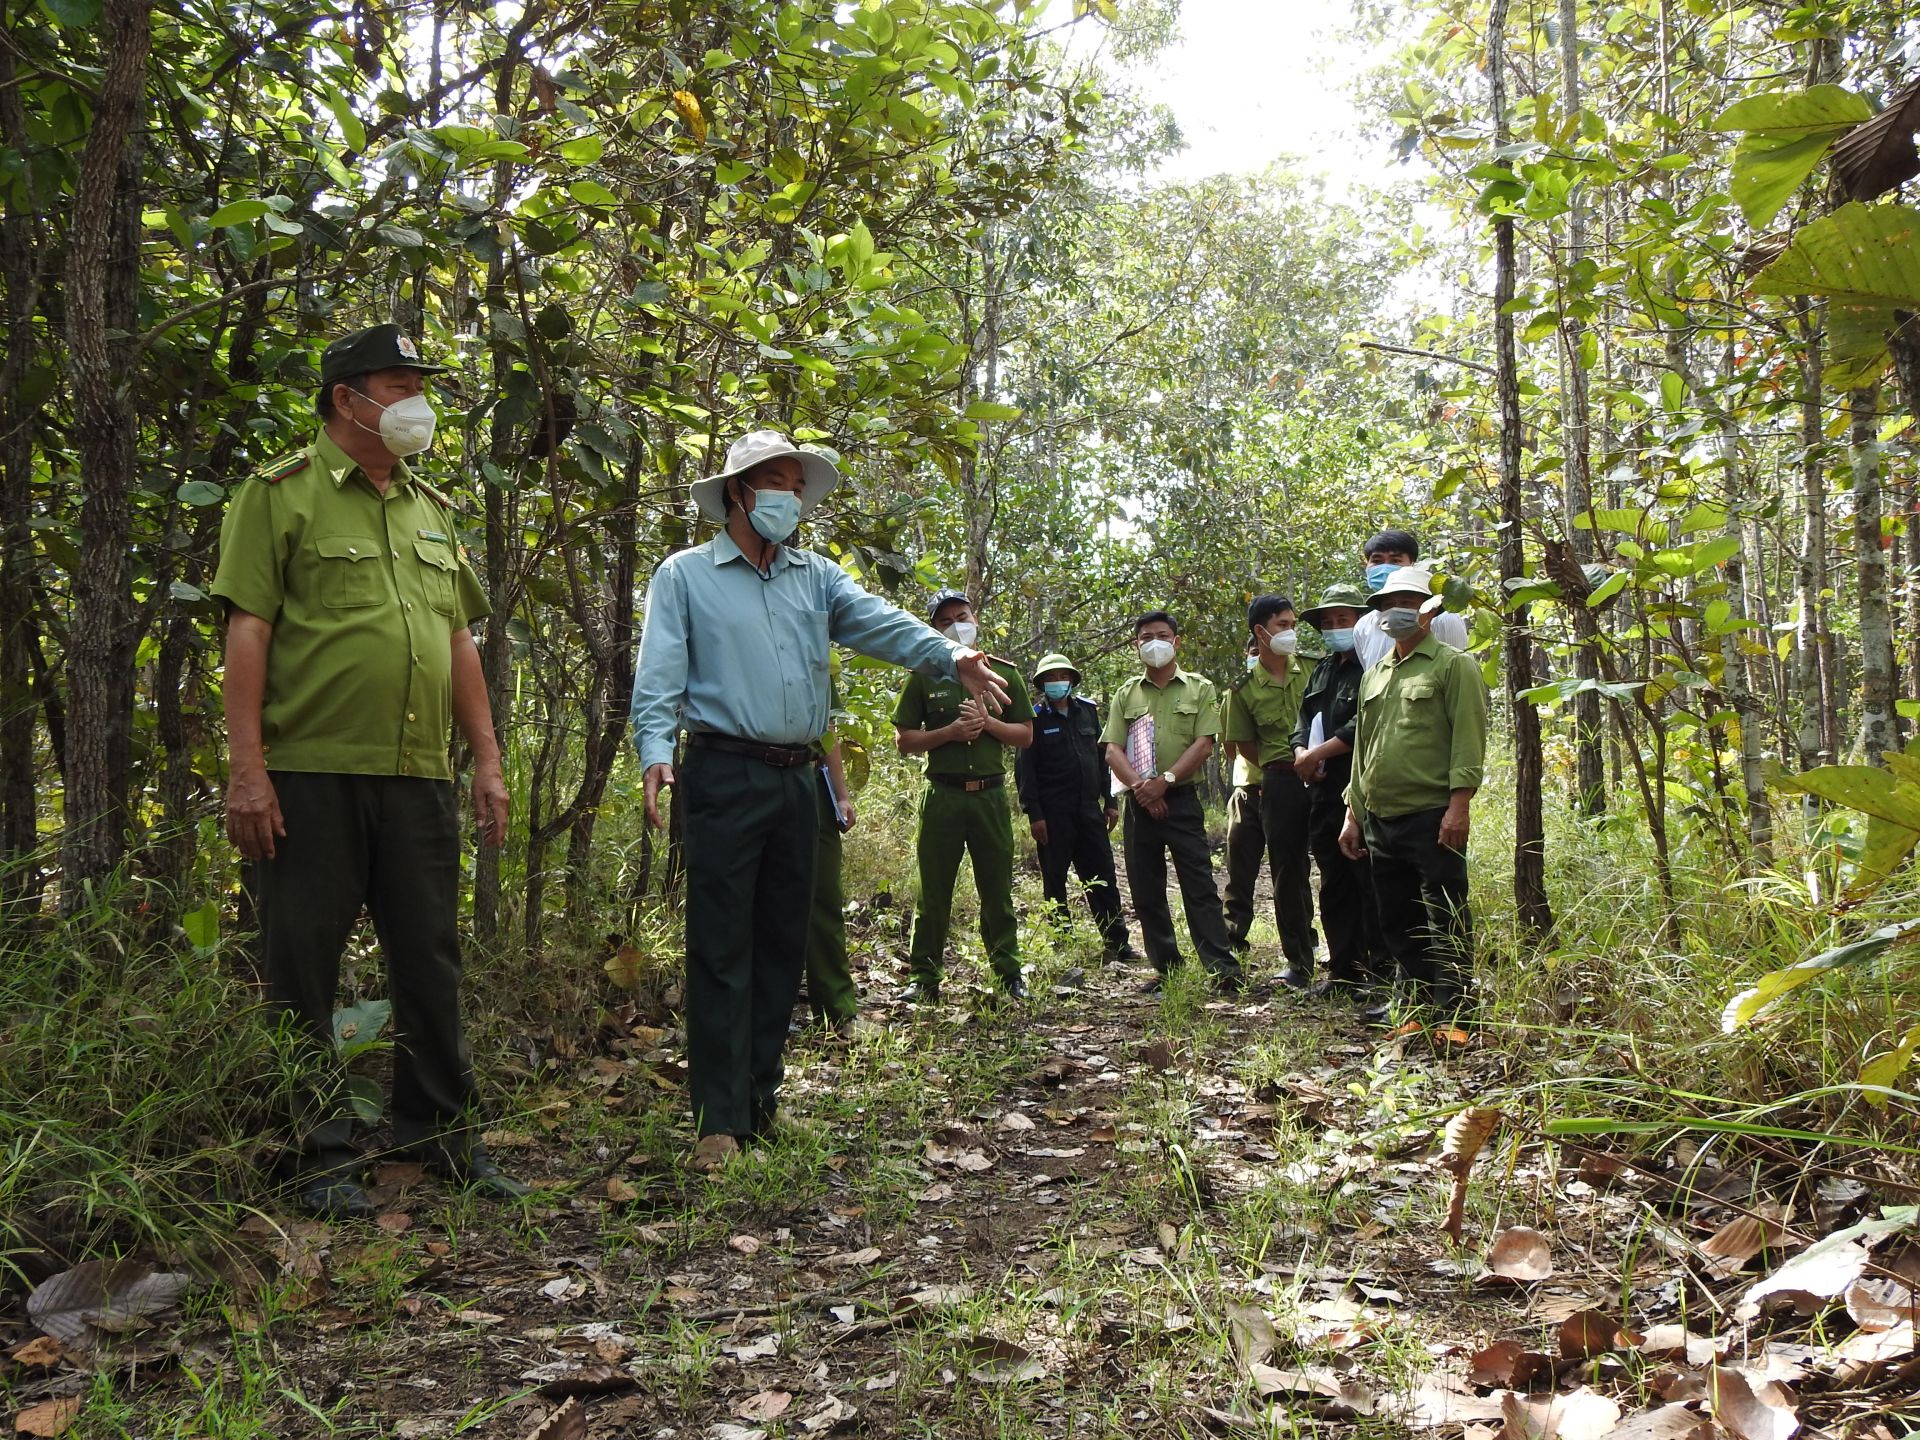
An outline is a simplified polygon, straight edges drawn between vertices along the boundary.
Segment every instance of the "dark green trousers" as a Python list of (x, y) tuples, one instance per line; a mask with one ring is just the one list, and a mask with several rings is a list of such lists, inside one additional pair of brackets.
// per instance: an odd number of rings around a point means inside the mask
[[(394, 1141), (405, 1150), (428, 1150), (457, 1166), (481, 1151), (473, 1114), (475, 1086), (458, 1006), (462, 965), (457, 930), (460, 875), (457, 800), (453, 783), (412, 777), (276, 772), (271, 775), (288, 833), (276, 842), (276, 858), (252, 864), (248, 880), (259, 925), (259, 959), (270, 1000), (292, 1016), (325, 1069), (333, 1054), (333, 1022), (342, 953), (364, 909), (371, 916), (385, 961), (394, 1043), (390, 1108)], [(348, 1173), (356, 1162), (351, 1118), (338, 1083), (311, 1092), (301, 1101), (302, 1161), (307, 1173)]]
[(687, 878), (685, 999), (689, 1092), (699, 1133), (745, 1137), (764, 1130), (774, 1118), (783, 1070), (783, 1049), (803, 970), (819, 827), (814, 791), (819, 783), (811, 765), (777, 769), (756, 759), (705, 749), (690, 749), (677, 774)]
[(1228, 942), (1220, 900), (1212, 877), (1211, 856), (1205, 832), (1204, 807), (1195, 786), (1190, 783), (1167, 791), (1167, 818), (1156, 820), (1128, 796), (1124, 817), (1123, 846), (1135, 914), (1139, 922), (1146, 952), (1156, 971), (1165, 974), (1182, 964), (1166, 892), (1168, 855), (1172, 857), (1189, 929), (1204, 968), (1219, 976), (1236, 976), (1241, 968)]
[(1261, 794), (1262, 826), (1282, 954), (1288, 971), (1302, 978), (1312, 975), (1317, 942), (1313, 924), (1309, 823), (1311, 791), (1288, 767), (1265, 771)]
[(805, 976), (810, 1006), (815, 1018), (832, 1024), (855, 1017), (858, 1007), (857, 991), (851, 976), (845, 928), (843, 877), (843, 837), (836, 822), (833, 802), (816, 768), (813, 787), (817, 798), (817, 857), (807, 937)]
[(930, 782), (923, 798), (917, 844), (917, 910), (910, 953), (910, 971), (915, 981), (938, 980), (951, 923), (953, 894), (963, 853), (970, 856), (979, 901), (982, 937), (993, 973), (1004, 985), (1021, 976), (1018, 932), (1013, 903), (1013, 840), (1006, 786), (971, 792)]
[(1439, 828), (1445, 806), (1392, 817), (1366, 815), (1363, 830), (1383, 941), (1416, 999), (1450, 1011), (1463, 1002), (1473, 953), (1466, 855), (1438, 844)]
[(1312, 853), (1320, 872), (1320, 917), (1327, 944), (1329, 978), (1342, 984), (1370, 984), (1387, 970), (1368, 859), (1350, 860), (1338, 848), (1338, 837), (1344, 826), (1346, 771), (1341, 771), (1310, 787), (1309, 836)]
[(1229, 942), (1236, 951), (1243, 953), (1249, 948), (1248, 938), (1254, 915), (1255, 888), (1266, 845), (1262, 824), (1260, 784), (1235, 786), (1229, 800), (1225, 855), (1227, 876), (1223, 908)]

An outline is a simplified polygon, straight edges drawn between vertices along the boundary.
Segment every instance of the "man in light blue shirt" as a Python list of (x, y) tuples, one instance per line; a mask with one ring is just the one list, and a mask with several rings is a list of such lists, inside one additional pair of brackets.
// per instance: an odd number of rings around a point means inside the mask
[[(812, 746), (828, 728), (830, 642), (931, 675), (957, 679), (996, 714), (1007, 704), (1006, 690), (982, 652), (950, 642), (916, 618), (866, 591), (830, 559), (785, 544), (797, 525), (841, 479), (832, 462), (773, 431), (754, 431), (729, 448), (725, 470), (690, 487), (701, 515), (724, 526), (721, 535), (663, 561), (650, 583), (631, 710), (648, 821), (660, 827), (659, 792), (664, 785), (678, 788), (688, 882), (686, 917), (688, 1081), (699, 1137), (692, 1159), (695, 1169), (716, 1170), (774, 1124), (785, 1037), (803, 969), (817, 839)], [(688, 755), (677, 773), (673, 761), (678, 730), (688, 731)]]

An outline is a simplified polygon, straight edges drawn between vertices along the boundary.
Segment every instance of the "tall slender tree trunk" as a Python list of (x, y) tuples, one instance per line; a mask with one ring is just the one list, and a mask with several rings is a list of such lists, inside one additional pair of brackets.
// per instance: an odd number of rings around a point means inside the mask
[(105, 879), (125, 854), (137, 618), (131, 587), (131, 504), (136, 466), (131, 382), (139, 265), (140, 119), (151, 34), (151, 0), (106, 0), (103, 17), (106, 60), (71, 206), (71, 231), (64, 289), (74, 418), (73, 433), (84, 494), (78, 518), (78, 549), (67, 650), (69, 727), (62, 884), (63, 905), (70, 912), (81, 904), (88, 885)]
[[(1588, 329), (1579, 315), (1563, 312), (1561, 330), (1565, 379), (1562, 398), (1565, 509), (1570, 520), (1591, 511), (1593, 504), (1590, 380), (1586, 354)], [(1606, 811), (1603, 713), (1599, 691), (1589, 687), (1576, 694), (1573, 705), (1575, 733), (1577, 802), (1583, 814), (1596, 815)], [(1558, 0), (1563, 112), (1576, 124), (1582, 108), (1578, 32), (1578, 0)], [(1574, 660), (1576, 678), (1591, 682), (1599, 679), (1598, 648), (1601, 642), (1597, 617), (1584, 606), (1575, 606), (1572, 613), (1576, 644)], [(1588, 198), (1585, 184), (1577, 183), (1570, 189), (1563, 274), (1568, 275), (1586, 259)], [(1583, 566), (1596, 559), (1593, 528), (1570, 526), (1569, 539), (1574, 562)]]
[[(1512, 721), (1515, 762), (1515, 822), (1514, 883), (1516, 906), (1522, 926), (1538, 935), (1551, 929), (1552, 915), (1544, 880), (1543, 760), (1538, 710), (1522, 695), (1534, 686), (1529, 606), (1513, 606), (1505, 616), (1503, 634), (1507, 698)], [(1503, 526), (1498, 543), (1499, 568), (1503, 580), (1524, 576), (1521, 409), (1514, 319), (1508, 308), (1516, 290), (1517, 264), (1514, 221), (1498, 214), (1494, 217), (1496, 376), (1500, 415), (1499, 507)], [(1493, 0), (1488, 29), (1488, 60), (1496, 144), (1504, 145), (1509, 137), (1504, 43), (1509, 0)]]
[(1882, 765), (1885, 752), (1896, 747), (1895, 710), (1896, 665), (1892, 632), (1886, 540), (1884, 536), (1881, 451), (1877, 433), (1879, 387), (1873, 384), (1850, 392), (1850, 462), (1853, 496), (1862, 680), (1859, 741), (1868, 764)]
[[(39, 908), (42, 879), (36, 856), (38, 792), (35, 771), (34, 593), (30, 578), (36, 558), (32, 530), (33, 427), (39, 407), (25, 404), (21, 381), (39, 356), (39, 334), (34, 323), (40, 289), (37, 268), (37, 206), (33, 201), (33, 170), (25, 165), (15, 178), (28, 203), (0, 206), (0, 283), (4, 283), (7, 345), (0, 359), (0, 924), (16, 923)], [(30, 150), (11, 46), (0, 45), (0, 141), (19, 155)]]
[(1819, 307), (1811, 302), (1802, 307), (1802, 391), (1800, 401), (1800, 467), (1802, 522), (1800, 554), (1796, 571), (1797, 624), (1793, 674), (1797, 716), (1797, 745), (1800, 768), (1804, 770), (1836, 759), (1832, 739), (1836, 728), (1827, 618), (1828, 550), (1826, 448), (1822, 415), (1824, 341)]

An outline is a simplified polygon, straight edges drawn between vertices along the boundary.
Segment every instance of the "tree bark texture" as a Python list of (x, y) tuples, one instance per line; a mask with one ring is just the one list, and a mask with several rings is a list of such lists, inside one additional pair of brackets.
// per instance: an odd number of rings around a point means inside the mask
[(1854, 527), (1861, 655), (1861, 705), (1858, 739), (1867, 764), (1882, 765), (1884, 753), (1897, 747), (1894, 704), (1897, 670), (1891, 624), (1887, 539), (1883, 534), (1882, 453), (1877, 434), (1878, 385), (1853, 390), (1849, 399), (1850, 420), (1849, 455), (1854, 502)]

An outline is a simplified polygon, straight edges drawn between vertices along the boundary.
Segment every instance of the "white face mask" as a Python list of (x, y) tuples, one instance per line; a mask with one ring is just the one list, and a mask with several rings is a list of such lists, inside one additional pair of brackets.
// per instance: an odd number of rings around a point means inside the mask
[(1381, 628), (1386, 635), (1396, 640), (1408, 638), (1420, 632), (1420, 612), (1413, 609), (1394, 607), (1381, 610)]
[(1277, 655), (1288, 656), (1297, 654), (1298, 635), (1292, 630), (1276, 630), (1269, 635), (1267, 643), (1270, 651)]
[(979, 633), (977, 623), (970, 621), (954, 621), (947, 628), (948, 637), (955, 643), (970, 648), (976, 643)]
[(1172, 662), (1175, 655), (1175, 647), (1172, 641), (1157, 638), (1145, 641), (1139, 647), (1139, 653), (1144, 664), (1150, 669), (1160, 668)]
[[(360, 427), (377, 433), (388, 451), (395, 456), (402, 458), (424, 451), (433, 441), (438, 417), (425, 395), (414, 395), (380, 408), (382, 412), (377, 431), (356, 420)], [(361, 397), (378, 406), (370, 397)]]

